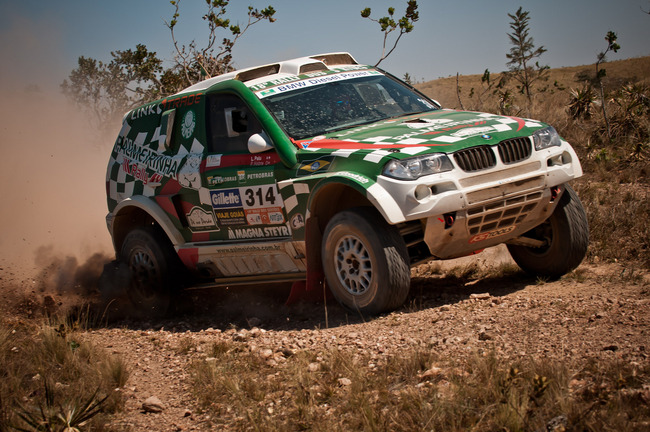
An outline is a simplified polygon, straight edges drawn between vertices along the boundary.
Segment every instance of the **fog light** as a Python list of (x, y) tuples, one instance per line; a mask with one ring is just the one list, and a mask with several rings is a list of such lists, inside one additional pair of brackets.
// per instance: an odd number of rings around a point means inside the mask
[(427, 198), (429, 198), (432, 194), (430, 189), (427, 185), (420, 184), (415, 188), (414, 192), (415, 198), (419, 201), (421, 201)]

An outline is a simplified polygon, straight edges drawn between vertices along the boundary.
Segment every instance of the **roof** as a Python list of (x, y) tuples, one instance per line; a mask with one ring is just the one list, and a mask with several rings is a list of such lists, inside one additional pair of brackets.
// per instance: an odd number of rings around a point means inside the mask
[(270, 64), (243, 69), (231, 72), (207, 79), (182, 90), (178, 94), (205, 90), (217, 83), (232, 79), (238, 80), (250, 85), (271, 80), (313, 72), (324, 70), (329, 70), (331, 66), (354, 65), (358, 64), (354, 58), (347, 52), (336, 52), (302, 57)]

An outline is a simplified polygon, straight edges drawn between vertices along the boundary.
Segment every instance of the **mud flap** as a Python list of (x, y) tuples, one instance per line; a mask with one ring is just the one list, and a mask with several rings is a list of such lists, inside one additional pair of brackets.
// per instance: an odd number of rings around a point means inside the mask
[(326, 283), (324, 273), (322, 272), (308, 272), (306, 280), (297, 281), (292, 284), (290, 293), (285, 303), (288, 306), (301, 301), (310, 302), (315, 302), (333, 299), (333, 297)]

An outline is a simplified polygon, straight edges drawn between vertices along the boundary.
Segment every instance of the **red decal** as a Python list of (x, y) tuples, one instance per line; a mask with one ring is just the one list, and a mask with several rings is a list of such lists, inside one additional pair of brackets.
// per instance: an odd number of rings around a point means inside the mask
[(522, 119), (521, 118), (508, 116), (510, 118), (516, 121), (518, 125), (517, 133), (518, 132), (525, 126), (525, 121)]
[(199, 242), (208, 241), (209, 239), (209, 233), (207, 232), (201, 232), (199, 233), (193, 233), (192, 236), (192, 242)]
[(322, 139), (324, 140), (314, 141), (308, 146), (317, 149), (351, 149), (349, 150), (365, 149), (400, 148), (419, 147), (431, 147), (448, 146), (452, 145), (451, 143), (437, 144), (426, 143), (418, 144), (369, 144), (331, 139)]
[(186, 106), (190, 106), (201, 102), (201, 97), (204, 93), (195, 93), (197, 94), (192, 94), (170, 99), (164, 99), (161, 103), (164, 110)]
[(276, 164), (280, 162), (280, 156), (275, 152), (268, 153), (253, 155), (248, 154), (222, 155), (219, 166), (211, 167), (207, 168), (204, 160), (201, 165), (200, 171), (202, 172), (234, 166), (267, 166)]

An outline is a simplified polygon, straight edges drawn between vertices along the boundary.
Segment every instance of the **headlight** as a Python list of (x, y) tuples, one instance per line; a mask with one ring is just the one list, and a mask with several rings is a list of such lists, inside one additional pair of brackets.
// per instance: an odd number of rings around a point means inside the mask
[(433, 154), (430, 155), (391, 161), (384, 166), (383, 174), (389, 177), (405, 180), (414, 180), (420, 177), (452, 170), (453, 166), (446, 154)]
[(554, 146), (560, 146), (561, 144), (560, 138), (556, 130), (552, 127), (548, 127), (537, 131), (532, 136), (536, 151), (537, 150), (542, 150)]

